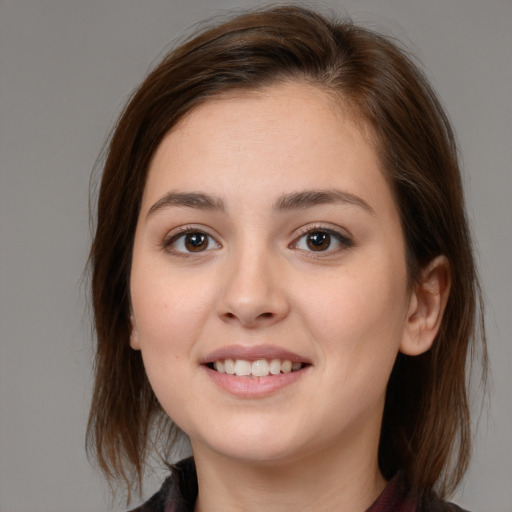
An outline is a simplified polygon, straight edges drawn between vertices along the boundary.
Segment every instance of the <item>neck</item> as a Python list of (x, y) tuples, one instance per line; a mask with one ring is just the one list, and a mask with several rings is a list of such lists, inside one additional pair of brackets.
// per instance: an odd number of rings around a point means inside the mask
[(362, 457), (363, 453), (370, 453), (367, 447), (358, 447), (353, 445), (341, 452), (333, 447), (298, 459), (277, 463), (251, 463), (231, 459), (212, 453), (206, 454), (202, 449), (195, 452), (199, 489), (195, 512), (209, 512), (215, 510), (222, 510), (228, 512), (244, 510), (264, 510), (268, 512), (281, 512), (293, 510), (323, 512), (338, 511), (364, 512), (376, 499), (385, 487), (386, 483), (378, 468), (377, 456)]

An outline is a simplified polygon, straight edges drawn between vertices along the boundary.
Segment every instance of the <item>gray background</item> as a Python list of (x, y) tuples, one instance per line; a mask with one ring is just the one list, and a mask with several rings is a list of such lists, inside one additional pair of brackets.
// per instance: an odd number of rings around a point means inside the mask
[[(85, 297), (80, 281), (90, 242), (88, 223), (88, 182), (92, 166), (123, 102), (164, 48), (192, 24), (228, 8), (259, 4), (240, 0), (0, 0), (1, 242), (0, 293), (0, 508), (1, 512), (96, 511), (108, 509), (108, 493), (100, 476), (89, 466), (84, 453), (84, 435), (91, 384), (91, 337)], [(481, 417), (472, 469), (455, 500), (475, 511), (512, 511), (512, 342), (511, 202), (512, 122), (512, 0), (333, 0), (309, 4), (347, 13), (370, 26), (398, 36), (421, 59), (453, 121), (464, 160), (469, 213), (478, 243), (480, 266), (488, 302), (487, 320), (489, 345), (493, 365), (492, 404)]]

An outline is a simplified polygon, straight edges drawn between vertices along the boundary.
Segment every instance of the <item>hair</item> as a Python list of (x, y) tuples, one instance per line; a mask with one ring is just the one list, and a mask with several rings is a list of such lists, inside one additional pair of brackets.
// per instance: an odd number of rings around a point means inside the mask
[(482, 300), (465, 210), (455, 139), (447, 116), (422, 72), (395, 40), (354, 24), (350, 19), (329, 19), (318, 13), (298, 6), (281, 6), (247, 12), (203, 31), (168, 54), (133, 94), (118, 121), (108, 147), (97, 206), (97, 224), (90, 254), (92, 299), (97, 340), (95, 367), (95, 383), (87, 432), (88, 450), (93, 452), (109, 481), (124, 481), (129, 490), (141, 487), (144, 464), (151, 450), (157, 448), (167, 458), (177, 428), (159, 405), (146, 377), (140, 352), (130, 349), (130, 304), (129, 279), (134, 235), (149, 164), (163, 137), (186, 115), (201, 104), (225, 92), (253, 90), (284, 82), (307, 83), (334, 94), (371, 133), (400, 215), (406, 246), (409, 282), (416, 283), (422, 268), (438, 255), (446, 255), (451, 267), (451, 289), (441, 327), (431, 350), (414, 358), (399, 353), (388, 384), (379, 451), (379, 463), (382, 474), (388, 479), (401, 470), (408, 492), (416, 497), (433, 491), (442, 497), (453, 491), (467, 470), (471, 449), (468, 376), (477, 347), (481, 349), (483, 374), (487, 365)]

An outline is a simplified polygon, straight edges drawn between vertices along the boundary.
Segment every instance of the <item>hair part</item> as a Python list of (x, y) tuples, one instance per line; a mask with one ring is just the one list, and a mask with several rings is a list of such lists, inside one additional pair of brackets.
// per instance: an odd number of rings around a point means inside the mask
[(399, 211), (406, 243), (409, 282), (415, 283), (423, 266), (442, 253), (448, 258), (452, 273), (452, 288), (441, 327), (433, 348), (422, 356), (410, 357), (399, 354), (388, 385), (379, 452), (380, 469), (387, 479), (402, 470), (410, 494), (418, 496), (435, 490), (441, 497), (453, 491), (465, 473), (470, 457), (471, 441), (467, 382), (468, 359), (480, 342), (484, 378), (487, 361), (484, 332), (481, 294), (473, 257), (471, 239), (467, 223), (455, 139), (448, 119), (422, 72), (392, 39), (353, 24), (349, 19), (330, 20), (310, 10), (293, 5), (251, 11), (201, 33), (168, 54), (136, 90), (119, 119), (108, 148), (97, 207), (97, 225), (89, 259), (92, 270), (92, 298), (97, 339), (95, 367), (96, 376), (87, 435), (89, 451), (94, 453), (109, 482), (120, 478), (129, 489), (141, 487), (144, 461), (157, 440), (164, 457), (169, 453), (176, 428), (158, 404), (146, 376), (140, 353), (130, 348), (130, 312), (129, 279), (134, 234), (150, 161), (165, 134), (198, 105), (224, 94), (261, 89), (281, 82), (307, 83), (331, 94), (369, 135), (376, 148)]

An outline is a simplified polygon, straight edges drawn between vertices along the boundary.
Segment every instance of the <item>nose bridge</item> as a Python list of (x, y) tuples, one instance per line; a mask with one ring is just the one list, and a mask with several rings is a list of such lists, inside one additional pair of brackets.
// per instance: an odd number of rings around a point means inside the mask
[(237, 321), (247, 327), (254, 327), (275, 322), (284, 317), (288, 311), (288, 304), (280, 278), (281, 268), (279, 255), (267, 244), (252, 239), (231, 250), (226, 265), (226, 271), (224, 283), (219, 301), (219, 313), (224, 320)]

